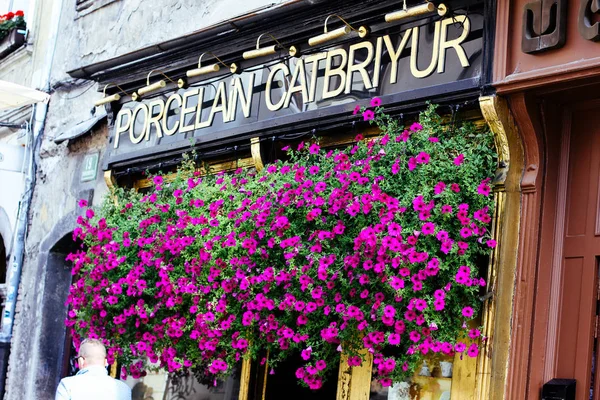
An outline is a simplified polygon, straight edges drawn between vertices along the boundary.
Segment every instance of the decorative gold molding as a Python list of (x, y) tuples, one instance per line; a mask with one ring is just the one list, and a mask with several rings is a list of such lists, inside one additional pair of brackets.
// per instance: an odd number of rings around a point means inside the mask
[(116, 185), (116, 181), (112, 173), (112, 170), (108, 170), (104, 172), (104, 179), (107, 186), (111, 191), (114, 190), (114, 189)]
[(260, 144), (260, 138), (258, 137), (253, 137), (255, 138), (251, 138), (251, 152), (252, 158), (254, 161), (255, 166), (256, 170), (260, 172), (264, 167), (264, 165), (261, 157)]
[(488, 294), (485, 298), (482, 316), (483, 334), (486, 339), (482, 345), (476, 368), (475, 399), (484, 400), (503, 399), (506, 384), (508, 363), (510, 355), (510, 342), (511, 330), (509, 322), (512, 316), (519, 237), (521, 197), (520, 182), (523, 169), (523, 149), (515, 122), (511, 114), (506, 100), (496, 96), (484, 96), (479, 99), (481, 111), (494, 136), (498, 158), (498, 167), (494, 181), (495, 209), (491, 235), (498, 242), (490, 258), (487, 281)]
[(370, 393), (373, 359), (372, 354), (365, 349), (361, 349), (361, 354), (363, 357), (363, 362), (361, 366), (349, 367), (347, 361), (348, 359), (347, 354), (343, 353), (340, 360), (338, 379), (338, 385), (336, 395), (336, 400), (369, 400)]
[(115, 379), (117, 378), (117, 362), (116, 360), (111, 364), (110, 369), (110, 376)]
[(112, 198), (115, 205), (116, 207), (118, 204), (118, 199), (116, 195), (115, 196), (115, 192), (117, 185), (117, 184), (116, 180), (113, 175), (112, 170), (108, 170), (104, 172), (104, 179)]
[(338, 382), (336, 394), (336, 400), (349, 400), (351, 377), (351, 368), (348, 364), (348, 356), (346, 353), (342, 353), (340, 360), (338, 378)]
[(516, 132), (516, 125), (511, 115), (506, 101), (496, 96), (485, 96), (479, 98), (480, 107), (483, 115), (494, 136), (498, 158), (498, 167), (494, 181), (494, 186), (496, 190), (504, 187), (507, 172), (510, 166), (510, 153), (507, 132), (509, 130)]
[(240, 381), (239, 400), (248, 400), (249, 389), (250, 381), (251, 363), (251, 359), (249, 357), (243, 359), (242, 366)]

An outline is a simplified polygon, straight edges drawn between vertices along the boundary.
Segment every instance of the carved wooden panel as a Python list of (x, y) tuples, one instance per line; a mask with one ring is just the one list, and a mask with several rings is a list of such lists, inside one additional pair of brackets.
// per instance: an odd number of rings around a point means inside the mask
[(528, 53), (534, 53), (562, 47), (566, 39), (566, 30), (567, 0), (538, 0), (526, 4), (524, 7), (522, 23), (523, 24), (522, 45), (523, 52)]
[[(598, 218), (598, 198), (600, 187), (600, 118), (596, 108), (584, 105), (570, 113), (562, 136), (570, 139), (562, 147), (563, 153), (567, 152), (569, 157), (563, 157), (561, 168), (568, 167), (566, 182), (559, 190), (556, 213), (561, 214), (564, 209), (564, 226), (557, 236), (555, 245), (562, 248), (562, 252), (556, 252), (555, 263), (561, 269), (559, 274), (553, 274), (553, 286), (557, 286), (555, 282), (559, 282), (560, 292), (555, 308), (551, 306), (551, 313), (557, 313), (558, 326), (554, 372), (555, 376), (577, 379), (577, 400), (592, 398), (588, 389), (593, 381), (593, 362), (596, 316), (598, 312), (597, 302), (598, 280), (598, 257), (600, 257), (600, 237), (596, 236), (596, 222)], [(600, 398), (597, 388), (592, 395), (594, 399)]]
[(597, 14), (600, 10), (600, 0), (580, 0), (578, 20), (578, 28), (582, 37), (588, 40), (596, 41), (600, 40), (600, 23), (596, 22), (594, 24), (594, 14)]

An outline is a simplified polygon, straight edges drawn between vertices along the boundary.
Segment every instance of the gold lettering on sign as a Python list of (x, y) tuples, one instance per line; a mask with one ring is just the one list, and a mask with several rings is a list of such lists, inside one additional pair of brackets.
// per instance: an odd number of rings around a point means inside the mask
[(201, 122), (202, 113), (203, 109), (204, 99), (205, 88), (200, 86), (198, 96), (198, 103), (196, 107), (196, 112), (194, 128), (196, 130), (201, 128), (208, 127), (209, 125), (207, 121), (203, 122)]
[[(132, 120), (132, 109), (122, 109), (119, 113), (116, 120), (116, 126), (114, 142), (114, 149), (118, 148), (121, 134), (128, 130)], [(127, 117), (127, 122), (123, 123), (124, 117)]]
[(304, 59), (305, 65), (312, 64), (312, 69), (310, 73), (310, 84), (309, 91), (308, 102), (312, 102), (315, 101), (316, 90), (316, 86), (318, 78), (318, 71), (319, 61), (323, 60), (327, 58), (327, 52), (321, 52), (308, 56)]
[(216, 112), (221, 112), (225, 123), (226, 122), (225, 118), (227, 115), (227, 99), (225, 82), (221, 81), (218, 86), (209, 115), (208, 121), (208, 126), (212, 125)]
[(179, 102), (175, 109), (181, 108), (182, 102), (182, 97), (178, 94), (175, 93), (168, 98), (165, 104), (165, 110), (163, 119), (162, 124), (163, 131), (165, 135), (170, 136), (174, 134), (178, 131), (179, 125), (179, 121), (177, 118), (172, 128), (168, 128), (168, 115), (171, 110), (171, 104), (175, 101)]
[[(158, 138), (162, 138), (162, 133), (160, 121), (165, 113), (165, 103), (163, 99), (159, 98), (152, 101), (148, 104), (149, 111), (148, 126), (145, 137), (145, 140), (148, 141), (150, 137), (150, 133), (153, 125), (154, 125), (156, 132)], [(154, 114), (155, 107), (159, 107), (158, 113)]]
[[(470, 64), (465, 52), (461, 45), (467, 38), (470, 32), (470, 19), (465, 15), (458, 15), (454, 17), (442, 20), (441, 32), (439, 48), (440, 53), (437, 72), (442, 74), (445, 70), (445, 62), (446, 50), (450, 48), (454, 48), (456, 52), (462, 67), (465, 68), (471, 65)], [(461, 34), (458, 38), (448, 41), (447, 40), (447, 27), (452, 24), (460, 24), (463, 30)]]
[[(149, 110), (147, 105), (143, 103), (139, 103), (134, 109), (132, 113), (131, 122), (129, 132), (130, 141), (134, 144), (140, 143), (144, 137), (145, 133), (148, 128), (148, 120)], [(135, 129), (137, 117), (141, 111), (143, 111), (142, 130), (138, 136), (135, 135)]]
[(231, 84), (233, 87), (229, 100), (229, 114), (226, 122), (231, 122), (236, 118), (238, 98), (242, 108), (242, 110), (245, 118), (250, 117), (253, 92), (255, 75), (253, 72), (249, 78), (249, 88), (247, 93), (244, 93), (244, 88), (240, 77), (238, 75), (233, 79)]
[(405, 48), (408, 42), (408, 40), (412, 32), (412, 29), (408, 29), (402, 37), (399, 47), (395, 50), (392, 42), (389, 35), (384, 36), (383, 39), (389, 54), (391, 61), (390, 83), (394, 85), (397, 81), (398, 69), (398, 61), (402, 52)]
[[(365, 42), (361, 42), (350, 46), (348, 56), (348, 65), (345, 92), (348, 95), (351, 91), (353, 80), (353, 72), (359, 72), (366, 90), (371, 89), (373, 86), (366, 68), (373, 60), (374, 50), (373, 44), (367, 41)], [(360, 49), (367, 49), (367, 57), (361, 62), (357, 64), (354, 64), (355, 52)]]
[(375, 54), (374, 72), (372, 84), (373, 87), (378, 87), (379, 85), (379, 81), (381, 65), (382, 54), (383, 44), (384, 39), (381, 37), (377, 38)]
[[(308, 103), (329, 99), (358, 90), (370, 90), (379, 86), (389, 73), (389, 84), (401, 87), (395, 91), (401, 91), (405, 82), (398, 84), (399, 73), (405, 81), (413, 77), (419, 79), (430, 77), (435, 72), (444, 73), (448, 50), (453, 50), (461, 66), (466, 69), (470, 64), (464, 45), (471, 32), (471, 20), (465, 15), (457, 15), (434, 22), (432, 37), (425, 37), (422, 26), (412, 27), (397, 35), (386, 35), (353, 44), (345, 48), (335, 48), (328, 51), (312, 54), (291, 61), (282, 61), (270, 67), (266, 82), (262, 74), (248, 71), (240, 75), (232, 75), (227, 81), (221, 80), (171, 94), (168, 98), (155, 98), (121, 109), (116, 118), (114, 149), (119, 147), (121, 136), (128, 132), (131, 144), (138, 144), (145, 138), (147, 142), (154, 133), (159, 138), (210, 127), (218, 113), (222, 114), (223, 123), (233, 122), (238, 118), (258, 118), (259, 113), (252, 114), (253, 99), (264, 104), (271, 113), (289, 107), (294, 97), (300, 109), (305, 109)], [(259, 85), (265, 84), (264, 101), (262, 96), (254, 96), (256, 78), (260, 80)], [(380, 94), (387, 94), (391, 89), (385, 81), (386, 89)], [(419, 62), (427, 61), (424, 69), (419, 69)], [(455, 63), (457, 59), (451, 54), (451, 60)], [(323, 105), (328, 105), (330, 101), (323, 101)], [(399, 72), (400, 64), (405, 69)]]
[[(283, 107), (285, 108), (289, 107), (290, 101), (293, 94), (297, 92), (300, 92), (302, 96), (302, 102), (304, 103), (308, 102), (308, 89), (306, 81), (305, 66), (303, 59), (299, 59), (295, 67), (292, 77), (290, 81), (290, 86), (287, 92), (285, 97), (285, 101)], [(295, 84), (299, 79), (298, 85)]]
[(435, 28), (431, 61), (428, 67), (422, 71), (418, 69), (418, 63), (417, 59), (418, 55), (418, 47), (420, 32), (419, 33), (419, 27), (413, 27), (411, 51), (410, 65), (411, 73), (417, 78), (424, 78), (432, 74), (436, 67), (438, 61), (440, 32), (440, 23), (438, 20), (435, 24)]
[[(322, 98), (325, 99), (335, 97), (342, 93), (345, 87), (346, 72), (345, 69), (348, 59), (347, 53), (345, 49), (335, 49), (328, 52), (326, 62), (326, 67), (325, 71), (323, 93)], [(340, 83), (337, 88), (330, 90), (330, 79), (335, 76), (339, 76)], [(333, 67), (334, 58), (340, 56), (340, 63), (338, 67)]]
[[(197, 107), (191, 106), (193, 107), (188, 107), (188, 99), (194, 96), (198, 96), (200, 90), (196, 88), (187, 91), (183, 93), (182, 102), (180, 116), (180, 132), (183, 133), (192, 131), (196, 128), (194, 124), (186, 125), (185, 119), (186, 115), (193, 113)], [(202, 100), (199, 96), (198, 101), (202, 103)]]
[(277, 104), (272, 103), (271, 93), (273, 80), (275, 76), (279, 71), (283, 72), (283, 81), (285, 84), (286, 76), (290, 74), (289, 68), (285, 64), (281, 63), (274, 66), (269, 75), (267, 80), (265, 92), (265, 97), (267, 108), (271, 111), (276, 111), (282, 108), (285, 101), (285, 93)]

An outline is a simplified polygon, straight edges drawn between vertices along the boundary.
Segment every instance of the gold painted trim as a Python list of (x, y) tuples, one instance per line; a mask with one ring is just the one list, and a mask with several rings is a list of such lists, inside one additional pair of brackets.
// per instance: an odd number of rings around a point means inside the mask
[(112, 173), (112, 170), (108, 170), (104, 172), (104, 179), (107, 186), (110, 190), (114, 190), (116, 185), (116, 181)]
[(256, 170), (260, 172), (264, 167), (264, 165), (261, 157), (260, 144), (260, 138), (258, 137), (253, 137), (255, 138), (251, 138), (251, 151), (252, 159), (253, 159)]
[(498, 158), (498, 169), (494, 181), (494, 186), (496, 190), (503, 188), (506, 180), (506, 175), (510, 165), (510, 152), (507, 131), (516, 132), (516, 125), (511, 115), (506, 101), (496, 96), (484, 96), (479, 99), (480, 106), (483, 116), (491, 130), (494, 136)]
[[(231, 171), (240, 168), (248, 168), (255, 167), (255, 161), (249, 157), (247, 158), (241, 158), (237, 160), (233, 160), (211, 164), (206, 164), (206, 167), (202, 167), (197, 169), (201, 174), (200, 176), (204, 176), (210, 173), (214, 173), (222, 171)], [(147, 178), (136, 180), (133, 185), (135, 190), (144, 189), (153, 186), (152, 180)], [(176, 173), (169, 173), (163, 176), (166, 183), (172, 182), (175, 179)], [(208, 167), (209, 171), (206, 170)]]
[(365, 349), (362, 349), (361, 354), (364, 358), (361, 366), (352, 367), (350, 385), (348, 398), (343, 400), (369, 400), (370, 396), (370, 390), (372, 374), (373, 360), (373, 355)]
[(110, 376), (115, 379), (117, 378), (117, 362), (116, 359), (110, 367)]
[(243, 359), (240, 380), (239, 400), (248, 400), (249, 390), (251, 371), (251, 360), (249, 357)]
[(338, 376), (338, 383), (336, 393), (336, 400), (349, 400), (351, 377), (351, 367), (347, 364), (348, 359), (348, 355), (346, 353), (342, 353), (340, 360)]
[(113, 175), (112, 170), (108, 170), (104, 172), (104, 179), (112, 198), (115, 205), (116, 206), (118, 206), (118, 199), (116, 195), (115, 196), (115, 191), (117, 187), (117, 183), (116, 180)]
[(523, 169), (523, 150), (517, 128), (506, 101), (502, 98), (495, 96), (484, 96), (479, 99), (481, 111), (494, 136), (498, 158), (498, 167), (494, 181), (494, 189), (495, 209), (491, 234), (497, 243), (490, 258), (488, 273), (488, 294), (485, 300), (482, 316), (483, 334), (487, 339), (482, 345), (476, 368), (475, 399), (482, 400), (499, 400), (504, 398), (510, 353), (511, 328), (509, 322), (512, 315), (519, 239), (521, 198), (520, 182)]
[(373, 356), (367, 349), (361, 349), (360, 353), (363, 358), (363, 362), (361, 366), (349, 367), (347, 362), (348, 356), (345, 352), (341, 354), (338, 376), (338, 384), (336, 394), (336, 400), (369, 400), (372, 374)]

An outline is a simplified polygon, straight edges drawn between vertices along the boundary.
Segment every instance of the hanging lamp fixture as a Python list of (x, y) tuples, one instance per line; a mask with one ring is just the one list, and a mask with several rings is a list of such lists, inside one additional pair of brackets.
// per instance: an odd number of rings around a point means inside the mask
[[(231, 73), (238, 73), (238, 67), (234, 62), (230, 65), (225, 64), (221, 59), (210, 52), (206, 52), (201, 54), (198, 61), (198, 67), (187, 71), (186, 76), (190, 78), (203, 75), (214, 72), (218, 72), (222, 66), (229, 69)], [(215, 58), (219, 62), (206, 66), (202, 66), (202, 57), (207, 54), (208, 54)]]
[(401, 10), (386, 14), (385, 19), (386, 22), (392, 22), (404, 19), (427, 14), (435, 12), (437, 10), (438, 15), (443, 16), (447, 13), (447, 9), (446, 5), (442, 3), (437, 6), (433, 3), (429, 1), (423, 4), (408, 8), (406, 0), (404, 0), (403, 5), (403, 9)]
[[(275, 54), (278, 48), (285, 49), (291, 52), (291, 48), (289, 49), (284, 46), (270, 33), (263, 33), (257, 38), (256, 49), (244, 52), (242, 56), (246, 60), (252, 59), (269, 55)], [(260, 48), (260, 42), (261, 38), (266, 35), (270, 36), (276, 43), (276, 44)]]
[(109, 103), (117, 101), (121, 99), (119, 92), (109, 96), (106, 96), (106, 90), (108, 86), (112, 85), (118, 88), (123, 94), (127, 96), (128, 94), (119, 86), (114, 83), (109, 83), (104, 87), (103, 92), (103, 97), (95, 102), (95, 106), (100, 106)]
[(139, 89), (132, 94), (132, 100), (136, 101), (140, 99), (140, 97), (151, 92), (164, 88), (166, 85), (165, 79), (162, 79), (150, 85), (150, 77), (152, 73), (157, 72), (161, 74), (165, 78), (169, 81), (175, 84), (180, 88), (184, 87), (186, 83), (183, 79), (180, 79), (176, 82), (160, 70), (153, 70), (148, 73), (147, 80), (147, 85)]
[[(358, 33), (359, 37), (363, 38), (367, 36), (369, 32), (369, 28), (365, 26), (361, 26), (357, 29), (356, 29), (340, 16), (333, 14), (327, 17), (325, 21), (324, 28), (324, 33), (320, 35), (310, 38), (308, 42), (310, 46), (314, 46), (319, 45), (324, 43), (344, 36), (354, 31)], [(332, 17), (336, 17), (344, 23), (344, 26), (328, 32), (327, 26), (328, 20)]]

